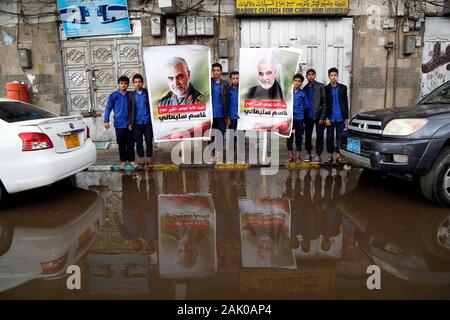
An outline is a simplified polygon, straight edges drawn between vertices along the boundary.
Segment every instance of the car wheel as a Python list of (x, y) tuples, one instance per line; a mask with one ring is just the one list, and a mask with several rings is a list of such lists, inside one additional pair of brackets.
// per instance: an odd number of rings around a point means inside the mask
[(62, 188), (63, 189), (71, 189), (76, 187), (76, 179), (75, 175), (74, 175), (67, 177), (62, 180), (58, 181), (56, 184), (57, 186)]
[(446, 147), (448, 148), (444, 148), (433, 165), (430, 171), (425, 175), (420, 178), (420, 183), (422, 192), (426, 198), (437, 203), (442, 206), (450, 206), (450, 147)]
[(6, 198), (7, 193), (5, 189), (4, 189), (2, 184), (0, 180), (0, 209), (4, 206)]
[(3, 219), (0, 219), (0, 257), (6, 253), (9, 249), (11, 245), (13, 237), (13, 227)]
[(443, 214), (422, 215), (418, 220), (418, 230), (424, 246), (435, 258), (446, 261), (450, 261), (450, 216), (447, 212)]

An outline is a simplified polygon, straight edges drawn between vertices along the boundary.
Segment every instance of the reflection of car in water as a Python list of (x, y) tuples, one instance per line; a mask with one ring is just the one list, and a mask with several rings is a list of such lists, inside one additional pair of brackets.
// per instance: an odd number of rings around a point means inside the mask
[(369, 179), (363, 176), (357, 189), (342, 198), (338, 205), (344, 216), (343, 223), (346, 234), (379, 266), (387, 272), (399, 278), (412, 281), (440, 282), (450, 282), (450, 215), (449, 210), (430, 206), (416, 197), (409, 197), (414, 192), (397, 191), (406, 188), (402, 185), (396, 185), (395, 181), (389, 184), (384, 181)]
[(98, 224), (102, 211), (102, 201), (95, 192), (79, 189), (74, 189), (45, 200), (29, 202), (29, 204), (19, 205), (13, 209), (4, 211), (0, 216), (0, 292), (16, 287), (34, 279), (42, 278), (49, 279), (55, 279), (65, 275), (67, 266), (79, 263), (94, 240), (98, 228)]
[(91, 22), (90, 13), (87, 7), (83, 6), (71, 6), (60, 10), (61, 21), (75, 24), (76, 23), (83, 24), (87, 24)]
[(123, 19), (127, 19), (128, 17), (128, 13), (127, 8), (126, 6), (116, 5), (99, 5), (97, 8), (97, 18), (100, 23), (112, 23)]

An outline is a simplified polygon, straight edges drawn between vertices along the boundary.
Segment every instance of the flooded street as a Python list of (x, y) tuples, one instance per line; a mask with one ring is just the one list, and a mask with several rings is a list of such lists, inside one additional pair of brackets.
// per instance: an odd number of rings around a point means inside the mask
[[(417, 185), (396, 179), (371, 176), (357, 169), (347, 170), (330, 167), (318, 169), (293, 170), (283, 169), (275, 176), (261, 176), (259, 169), (241, 170), (190, 170), (122, 173), (118, 172), (84, 172), (77, 175), (75, 189), (63, 183), (13, 196), (8, 205), (0, 214), (0, 299), (100, 299), (131, 298), (156, 299), (381, 299), (450, 298), (450, 210), (436, 207), (424, 199)], [(81, 272), (81, 290), (69, 290), (66, 285), (67, 277), (66, 268), (71, 265), (79, 265)], [(368, 290), (367, 280), (371, 274), (366, 271), (372, 264), (381, 268), (380, 290)]]

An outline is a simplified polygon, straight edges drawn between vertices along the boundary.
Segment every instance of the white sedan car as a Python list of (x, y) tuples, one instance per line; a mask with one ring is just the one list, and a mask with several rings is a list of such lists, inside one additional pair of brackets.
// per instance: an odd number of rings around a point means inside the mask
[(84, 122), (81, 116), (71, 116), (61, 117), (30, 104), (0, 97), (0, 205), (6, 193), (14, 193), (47, 185), (71, 176), (91, 166), (96, 160), (96, 148), (92, 141), (89, 129)]

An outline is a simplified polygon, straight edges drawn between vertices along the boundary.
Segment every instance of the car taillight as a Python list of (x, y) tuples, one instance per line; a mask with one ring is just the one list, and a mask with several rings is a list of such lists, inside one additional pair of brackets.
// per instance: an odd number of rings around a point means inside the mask
[(65, 255), (55, 260), (41, 263), (42, 271), (41, 275), (42, 274), (52, 274), (57, 272), (64, 268), (68, 258), (68, 253), (65, 254)]
[(22, 151), (33, 151), (46, 149), (53, 148), (53, 144), (49, 137), (45, 134), (41, 133), (37, 133), (31, 132), (33, 133), (20, 133), (19, 136), (22, 139), (23, 143), (23, 147)]
[(86, 138), (89, 139), (90, 137), (90, 129), (87, 125), (86, 127)]

